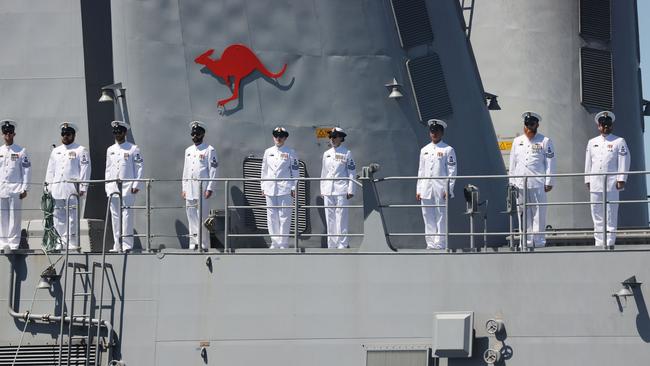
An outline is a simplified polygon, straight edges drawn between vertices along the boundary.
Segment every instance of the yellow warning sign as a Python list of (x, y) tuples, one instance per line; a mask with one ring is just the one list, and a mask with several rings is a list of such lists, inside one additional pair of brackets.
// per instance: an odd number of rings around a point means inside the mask
[(506, 150), (511, 150), (512, 146), (512, 141), (498, 141), (499, 149), (503, 151)]
[(332, 129), (334, 127), (317, 127), (315, 133), (317, 138), (319, 139), (323, 138), (325, 139), (329, 138), (329, 133)]

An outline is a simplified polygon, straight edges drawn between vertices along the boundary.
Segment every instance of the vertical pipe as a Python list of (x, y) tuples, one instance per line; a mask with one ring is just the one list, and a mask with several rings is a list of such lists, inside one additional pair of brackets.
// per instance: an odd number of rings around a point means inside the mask
[(228, 195), (229, 181), (225, 179), (224, 184), (224, 253), (228, 253), (229, 244), (228, 240), (229, 232), (228, 228), (229, 224), (229, 209), (228, 205), (229, 205)]
[(117, 183), (118, 189), (119, 216), (118, 220), (119, 224), (119, 231), (118, 240), (119, 252), (123, 252), (123, 238), (124, 234), (123, 215), (123, 198), (122, 181), (118, 179)]
[(151, 251), (151, 180), (147, 180), (145, 185), (146, 193), (145, 200), (146, 198), (146, 212), (147, 216), (146, 221), (146, 251), (149, 252)]
[(203, 194), (204, 196), (203, 187), (203, 181), (199, 179), (199, 187), (198, 210), (198, 217), (199, 217), (197, 238), (198, 240), (198, 249), (199, 253), (204, 251), (202, 245), (203, 233), (202, 235), (203, 227), (203, 217), (202, 213), (203, 203)]

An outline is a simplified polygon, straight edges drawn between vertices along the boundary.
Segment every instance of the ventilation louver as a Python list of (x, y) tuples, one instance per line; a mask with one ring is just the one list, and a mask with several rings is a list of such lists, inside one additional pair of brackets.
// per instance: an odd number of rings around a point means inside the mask
[[(266, 201), (262, 193), (259, 181), (244, 181), (244, 195), (249, 205), (266, 205)], [(261, 209), (255, 208), (246, 210), (245, 219), (246, 226), (259, 230), (268, 230), (266, 214), (266, 209)], [(261, 172), (262, 158), (252, 157), (248, 157), (244, 159), (243, 168), (243, 178), (260, 178)], [(297, 191), (298, 201), (299, 205), (303, 206), (307, 204), (307, 189), (305, 181), (298, 182)], [(299, 207), (298, 214), (298, 228), (300, 233), (304, 232), (308, 226), (306, 209)], [(299, 169), (300, 177), (306, 177), (306, 166), (304, 162), (299, 159)], [(294, 220), (292, 214), (291, 225), (291, 232), (294, 232)]]
[[(17, 346), (0, 346), (0, 365), (49, 365), (53, 366), (58, 365), (59, 353), (59, 345), (22, 345), (14, 363), (13, 362)], [(68, 346), (64, 345), (62, 349), (62, 365), (86, 365), (85, 357), (86, 345), (82, 344), (75, 344), (71, 346), (70, 358), (68, 355)], [(94, 365), (95, 359), (95, 345), (90, 345), (89, 358), (89, 363)]]
[(430, 44), (433, 40), (433, 34), (425, 2), (424, 0), (391, 0), (393, 12), (396, 23), (401, 45), (405, 49), (424, 44)]
[(612, 64), (611, 52), (586, 47), (581, 49), (581, 73), (582, 103), (584, 106), (603, 110), (613, 110), (613, 87)]
[(611, 40), (611, 7), (610, 0), (580, 0), (580, 35), (584, 38), (589, 38), (606, 41)]
[(453, 112), (443, 71), (438, 55), (434, 53), (428, 56), (422, 57), (407, 61), (407, 69), (415, 98), (420, 121), (426, 121), (432, 118), (441, 118), (449, 115)]

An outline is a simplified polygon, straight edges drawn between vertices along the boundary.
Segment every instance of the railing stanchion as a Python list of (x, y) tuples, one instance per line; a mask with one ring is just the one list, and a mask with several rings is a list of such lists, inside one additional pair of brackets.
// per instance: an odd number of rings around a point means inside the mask
[(146, 251), (149, 252), (151, 251), (151, 180), (147, 180), (145, 186), (146, 193), (145, 197), (146, 203), (145, 202), (146, 208)]
[(298, 226), (298, 206), (299, 208), (298, 201), (298, 195), (300, 179), (297, 179), (296, 184), (296, 188), (294, 192), (294, 221), (294, 246), (295, 250), (298, 254), (299, 251)]
[(202, 245), (203, 235), (203, 217), (202, 213), (204, 192), (203, 191), (203, 181), (199, 179), (199, 183), (198, 206), (198, 218), (199, 216), (197, 238), (198, 242), (198, 251), (203, 252), (204, 250)]
[(608, 182), (608, 178), (606, 174), (603, 174), (603, 197), (602, 201), (603, 213), (602, 217), (603, 219), (603, 229), (602, 231), (603, 249), (606, 250), (608, 249), (607, 232), (608, 221), (607, 208), (607, 192), (608, 188), (607, 184)]
[(225, 179), (224, 184), (224, 253), (227, 253), (229, 248), (229, 211), (229, 204), (228, 195), (229, 181)]
[(521, 238), (521, 251), (524, 252), (527, 250), (527, 224), (528, 216), (527, 218), (528, 209), (527, 205), (528, 195), (528, 189), (527, 184), (528, 180), (527, 177), (523, 177), (523, 188), (522, 211), (522, 219), (520, 224)]
[(449, 211), (450, 189), (450, 180), (448, 177), (446, 180), (446, 191), (445, 208), (444, 206), (445, 212), (445, 244), (447, 249), (449, 249), (449, 215)]

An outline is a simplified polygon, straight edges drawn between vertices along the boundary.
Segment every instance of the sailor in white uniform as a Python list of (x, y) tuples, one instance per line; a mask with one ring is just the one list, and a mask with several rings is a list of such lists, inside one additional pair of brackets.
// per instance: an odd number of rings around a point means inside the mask
[[(522, 114), (524, 125), (524, 134), (515, 138), (511, 148), (509, 164), (509, 176), (532, 176), (527, 181), (527, 194), (526, 203), (534, 204), (547, 202), (547, 194), (553, 187), (554, 177), (537, 177), (541, 175), (554, 174), (556, 169), (555, 151), (551, 139), (537, 132), (542, 117), (535, 112), (527, 111)], [(535, 234), (546, 229), (546, 206), (527, 205), (526, 218), (526, 246), (531, 247), (545, 247), (545, 234)], [(524, 178), (510, 178), (509, 182), (519, 189), (518, 203), (522, 206), (524, 190)], [(518, 206), (519, 225), (521, 229), (523, 216), (521, 206)]]
[[(203, 122), (199, 121), (190, 121), (191, 136), (193, 144), (186, 149), (185, 154), (181, 195), (185, 199), (190, 238), (190, 243), (189, 248), (193, 250), (198, 247), (198, 238), (199, 228), (202, 232), (201, 249), (208, 250), (210, 246), (210, 239), (208, 230), (200, 223), (207, 218), (209, 211), (209, 204), (207, 201), (212, 195), (214, 188), (214, 181), (203, 181), (202, 183), (194, 179), (218, 178), (218, 157), (214, 147), (203, 142), (207, 128)], [(201, 202), (201, 215), (199, 215), (199, 199)], [(201, 183), (203, 189), (201, 192)]]
[[(296, 184), (296, 180), (287, 180), (285, 181), (261, 181), (261, 188), (266, 200), (266, 206), (287, 206), (283, 208), (267, 208), (267, 224), (269, 233), (271, 236), (271, 243), (270, 248), (288, 248), (289, 236), (280, 237), (275, 235), (288, 235), (290, 232), (290, 222), (292, 210), (292, 197), (295, 197)], [(299, 177), (299, 173), (298, 160), (294, 150), (284, 145), (289, 134), (285, 128), (281, 127), (277, 127), (272, 131), (274, 146), (265, 150), (262, 163), (261, 174), (261, 179), (276, 178), (295, 178)]]
[(27, 195), (29, 188), (29, 182), (31, 178), (31, 164), (29, 156), (26, 150), (22, 147), (14, 143), (16, 122), (12, 120), (1, 120), (0, 124), (5, 144), (0, 147), (0, 246), (5, 251), (18, 249), (21, 237), (21, 227), (22, 201)]
[[(607, 182), (604, 181), (605, 176), (585, 176), (585, 182), (590, 193), (591, 211), (594, 227), (595, 246), (603, 246), (605, 241), (603, 237), (604, 219), (603, 197), (605, 189), (607, 193), (606, 197), (607, 201), (614, 201), (619, 200), (619, 192), (624, 189), (630, 167), (630, 154), (625, 139), (612, 134), (615, 115), (609, 111), (604, 111), (597, 114), (595, 118), (600, 135), (588, 141), (586, 150), (585, 167), (585, 173), (598, 173), (615, 172), (619, 174), (607, 176)], [(618, 203), (607, 203), (607, 232), (606, 245), (611, 246), (615, 245), (616, 232), (618, 216)]]
[[(69, 197), (73, 194), (77, 194), (83, 198), (88, 188), (88, 183), (79, 183), (79, 192), (74, 183), (64, 183), (70, 180), (89, 180), (91, 172), (90, 156), (86, 148), (74, 142), (78, 128), (74, 123), (64, 122), (60, 124), (62, 144), (53, 149), (50, 155), (45, 178), (46, 188), (51, 194), (55, 204), (53, 215), (54, 227), (60, 236), (64, 249), (79, 250), (79, 239), (77, 235), (77, 209), (82, 207), (76, 197)], [(69, 217), (66, 217), (66, 204), (70, 198)], [(61, 249), (60, 243), (56, 249)]]
[[(449, 195), (447, 195), (447, 179), (418, 179), (415, 198), (422, 203), (422, 214), (425, 226), (425, 240), (427, 244), (427, 249), (443, 249), (447, 248), (446, 235), (446, 216), (444, 207), (424, 207), (432, 205), (445, 205), (446, 199), (454, 197), (453, 191), (455, 183), (454, 179), (449, 179)], [(457, 173), (457, 161), (454, 148), (442, 141), (447, 124), (443, 120), (432, 119), (428, 121), (430, 141), (433, 141), (421, 149), (419, 160), (418, 177), (455, 177)]]
[[(107, 148), (105, 176), (105, 180), (124, 179), (143, 179), (144, 161), (138, 146), (126, 141), (126, 134), (130, 126), (122, 121), (113, 121), (111, 124), (116, 143)], [(114, 243), (112, 252), (131, 251), (133, 247), (133, 216), (132, 209), (123, 209), (120, 217), (119, 197), (111, 196), (110, 205)], [(140, 190), (143, 182), (133, 182), (121, 182), (122, 188), (122, 205), (127, 207), (134, 206), (135, 196)], [(105, 185), (106, 196), (120, 192), (117, 182), (110, 182)]]
[[(325, 210), (328, 236), (327, 240), (328, 248), (348, 248), (348, 236), (331, 236), (341, 234), (346, 235), (348, 232), (348, 208), (344, 207), (337, 207), (348, 205), (348, 200), (354, 196), (355, 190), (355, 183), (351, 180), (322, 180), (320, 183), (320, 192), (324, 199)], [(356, 166), (351, 151), (342, 145), (342, 143), (347, 135), (342, 128), (336, 127), (329, 132), (330, 143), (332, 147), (323, 153), (322, 163), (321, 178), (348, 178), (353, 179), (356, 175)]]

